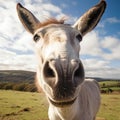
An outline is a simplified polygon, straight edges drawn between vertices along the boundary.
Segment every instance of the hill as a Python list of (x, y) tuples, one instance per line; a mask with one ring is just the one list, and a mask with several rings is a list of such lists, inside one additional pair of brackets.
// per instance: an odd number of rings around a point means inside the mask
[[(33, 83), (35, 78), (36, 72), (27, 71), (17, 70), (0, 70), (0, 82), (15, 82), (16, 83), (20, 82), (24, 82), (27, 83), (25, 82), (31, 83), (32, 82)], [(119, 82), (120, 79), (108, 79), (96, 77), (85, 77), (87, 78), (91, 78), (97, 80), (98, 82), (112, 80), (116, 80), (117, 81), (118, 80)]]
[(35, 74), (37, 73), (29, 71), (14, 70), (3, 70), (1, 71), (0, 72), (0, 82), (12, 82), (16, 83), (23, 82), (33, 83), (34, 82)]
[(36, 86), (35, 85), (34, 78), (35, 80), (35, 74), (37, 73), (28, 71), (14, 70), (3, 70), (5, 71), (0, 71), (0, 89), (10, 90), (25, 91), (36, 92), (37, 90)]
[[(29, 71), (15, 70), (1, 70), (0, 73), (0, 89), (15, 90), (21, 91), (25, 91), (36, 92), (37, 90), (36, 86), (35, 85), (35, 77), (36, 73), (34, 72)], [(94, 77), (85, 77), (87, 78), (91, 78), (97, 80), (100, 84), (101, 88), (104, 92), (108, 91), (112, 89), (112, 91), (115, 90), (120, 91), (120, 80), (112, 79), (106, 79)]]

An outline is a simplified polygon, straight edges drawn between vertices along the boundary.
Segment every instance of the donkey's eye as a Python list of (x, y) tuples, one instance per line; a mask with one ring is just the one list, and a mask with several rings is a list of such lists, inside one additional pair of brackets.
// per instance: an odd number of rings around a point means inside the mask
[(79, 41), (79, 42), (82, 41), (82, 37), (79, 33), (76, 37)]
[(40, 38), (40, 37), (37, 33), (36, 35), (34, 35), (33, 39), (36, 43)]

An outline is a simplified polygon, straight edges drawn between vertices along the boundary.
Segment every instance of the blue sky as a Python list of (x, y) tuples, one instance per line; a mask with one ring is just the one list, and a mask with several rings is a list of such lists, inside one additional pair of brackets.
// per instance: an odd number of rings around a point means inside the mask
[[(84, 13), (90, 8), (99, 2), (99, 0), (76, 0), (72, 1), (68, 0), (16, 0), (0, 0), (0, 17), (0, 27), (0, 70), (6, 70), (4, 69), (11, 70), (9, 69), (20, 70), (27, 70), (36, 71), (37, 66), (37, 62), (36, 57), (34, 54), (34, 43), (32, 40), (32, 36), (28, 33), (25, 30), (21, 24), (18, 18), (16, 11), (16, 4), (19, 2), (35, 14), (40, 21), (42, 21), (47, 18), (47, 17), (52, 16), (56, 17), (58, 19), (64, 16), (68, 16), (70, 18), (65, 22), (69, 23), (74, 24), (75, 21)], [(119, 11), (120, 0), (106, 0), (107, 4), (107, 7), (105, 12), (100, 22), (96, 28), (91, 32), (86, 35), (81, 43), (81, 46), (80, 57), (82, 60), (83, 64), (85, 68), (86, 76), (95, 77), (116, 78), (120, 78), (120, 52), (119, 54), (120, 48), (120, 15)]]

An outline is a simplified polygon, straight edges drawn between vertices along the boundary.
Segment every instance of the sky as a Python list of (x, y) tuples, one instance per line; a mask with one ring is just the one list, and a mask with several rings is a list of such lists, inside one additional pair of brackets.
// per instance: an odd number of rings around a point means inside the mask
[[(36, 71), (37, 67), (37, 60), (34, 51), (34, 44), (35, 44), (32, 39), (32, 35), (27, 32), (23, 27), (18, 18), (16, 10), (16, 4), (19, 2), (25, 7), (31, 11), (40, 21), (43, 21), (49, 17), (52, 16), (58, 19), (59, 19), (64, 16), (68, 16), (68, 21), (67, 19), (65, 23), (74, 24), (77, 19), (90, 8), (99, 2), (99, 0), (72, 0), (74, 1), (66, 0), (0, 0), (0, 70), (25, 70)], [(101, 20), (95, 29), (86, 35), (84, 37), (81, 43), (80, 58), (82, 61), (85, 69), (85, 73), (87, 77), (114, 78), (120, 79), (120, 15), (119, 11), (120, 0), (106, 0), (107, 4), (107, 7), (105, 12)]]

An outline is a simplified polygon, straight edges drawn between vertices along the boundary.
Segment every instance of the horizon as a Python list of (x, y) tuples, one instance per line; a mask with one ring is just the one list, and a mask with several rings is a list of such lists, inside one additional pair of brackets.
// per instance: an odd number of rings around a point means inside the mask
[[(52, 16), (58, 19), (59, 19), (64, 16), (68, 16), (69, 18), (65, 23), (75, 24), (73, 23), (84, 13), (93, 6), (97, 4), (100, 0), (73, 0), (75, 1), (63, 0), (59, 1), (53, 0), (38, 0), (40, 1), (34, 0), (14, 0), (8, 1), (10, 0), (6, 0), (4, 1), (0, 1), (0, 15), (2, 16), (0, 19), (0, 70), (25, 70), (36, 71), (37, 69), (37, 60), (36, 56), (34, 52), (34, 44), (35, 44), (32, 40), (32, 35), (27, 32), (22, 25), (19, 20), (17, 15), (16, 8), (16, 4), (19, 2), (25, 7), (29, 10), (41, 21), (43, 21), (49, 17)], [(102, 17), (102, 18), (96, 28), (91, 32), (86, 35), (83, 39), (81, 43), (80, 59), (81, 59), (84, 67), (86, 76), (105, 78), (109, 78), (120, 79), (120, 52), (119, 54), (120, 48), (120, 15), (118, 11), (120, 2), (119, 0), (114, 1), (108, 0), (106, 0), (107, 4), (107, 7), (105, 12)], [(86, 4), (81, 4), (84, 3)]]
[[(95, 78), (100, 79), (104, 80), (102, 81), (107, 80), (120, 80), (120, 78), (105, 78), (99, 77), (95, 76), (97, 77), (85, 76), (85, 79), (97, 79)], [(0, 72), (13, 72), (13, 71), (17, 72), (21, 71), (19, 72), (28, 72), (37, 73), (37, 70), (36, 72), (31, 70), (32, 71), (26, 70), (0, 70)]]

